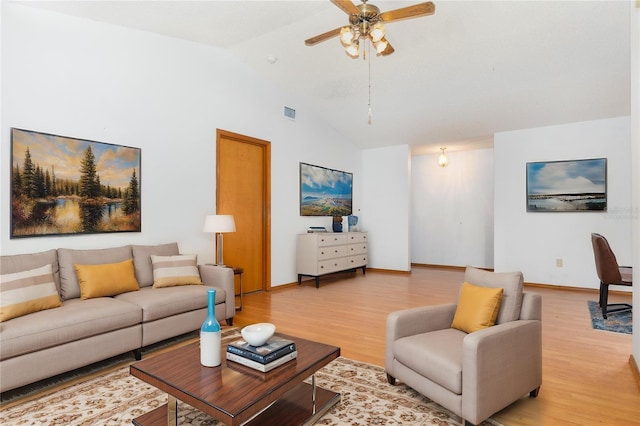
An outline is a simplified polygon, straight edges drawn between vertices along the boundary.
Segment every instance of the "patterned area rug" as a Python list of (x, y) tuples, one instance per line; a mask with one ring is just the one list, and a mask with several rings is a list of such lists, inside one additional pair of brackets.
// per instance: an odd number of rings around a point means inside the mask
[[(110, 369), (102, 374), (49, 391), (41, 391), (36, 398), (26, 398), (25, 402), (9, 405), (0, 409), (1, 424), (6, 425), (131, 425), (133, 419), (167, 402), (167, 396), (163, 392), (130, 375), (128, 363)], [(385, 371), (380, 367), (340, 357), (316, 373), (316, 382), (319, 386), (342, 393), (341, 401), (317, 422), (321, 425), (421, 425), (458, 426), (462, 422), (460, 418), (404, 385), (391, 386), (387, 383)], [(204, 426), (221, 424), (183, 402), (179, 405), (179, 424)], [(482, 423), (483, 426), (502, 426), (497, 422), (491, 419)]]
[(607, 320), (603, 318), (601, 310), (597, 301), (588, 301), (588, 306), (591, 317), (592, 327), (595, 329), (628, 334), (632, 334), (632, 312), (631, 310), (612, 313), (608, 313)]

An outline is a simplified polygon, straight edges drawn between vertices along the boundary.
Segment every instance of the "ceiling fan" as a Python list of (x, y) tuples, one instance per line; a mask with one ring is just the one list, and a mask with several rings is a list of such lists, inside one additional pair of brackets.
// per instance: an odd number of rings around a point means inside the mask
[(426, 2), (381, 13), (377, 6), (370, 4), (365, 0), (361, 0), (362, 4), (356, 6), (351, 0), (329, 0), (349, 15), (349, 25), (340, 27), (305, 40), (306, 46), (311, 46), (339, 35), (342, 44), (346, 52), (351, 57), (356, 59), (359, 55), (359, 47), (360, 39), (369, 39), (376, 50), (377, 55), (387, 56), (395, 51), (386, 38), (384, 24), (400, 20), (431, 15), (436, 11), (433, 2)]

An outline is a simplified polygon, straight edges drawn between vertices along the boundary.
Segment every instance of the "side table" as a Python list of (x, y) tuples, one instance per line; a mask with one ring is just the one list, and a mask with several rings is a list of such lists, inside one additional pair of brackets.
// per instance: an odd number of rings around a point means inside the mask
[(233, 269), (234, 277), (239, 274), (239, 292), (240, 302), (239, 306), (235, 307), (236, 311), (241, 311), (242, 309), (243, 303), (243, 299), (242, 280), (243, 268), (230, 266), (226, 265), (230, 268)]

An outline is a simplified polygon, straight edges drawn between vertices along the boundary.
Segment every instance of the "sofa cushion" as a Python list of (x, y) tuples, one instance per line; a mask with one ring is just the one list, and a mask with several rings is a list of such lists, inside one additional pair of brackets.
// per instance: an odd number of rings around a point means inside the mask
[(75, 267), (80, 288), (82, 300), (98, 297), (111, 296), (126, 292), (139, 290), (139, 286), (135, 276), (133, 258), (122, 262), (94, 265), (82, 265), (76, 264)]
[(165, 256), (178, 255), (179, 251), (178, 244), (174, 242), (174, 243), (155, 245), (133, 245), (132, 249), (134, 260), (135, 271), (140, 287), (152, 286), (153, 282), (153, 272), (151, 260), (151, 255)]
[(61, 294), (63, 301), (80, 297), (80, 290), (74, 264), (91, 265), (120, 262), (132, 258), (132, 253), (131, 246), (116, 247), (104, 249), (80, 250), (62, 248), (58, 250), (58, 255), (60, 271)]
[(11, 255), (0, 256), (0, 270), (3, 274), (19, 272), (37, 268), (48, 264), (52, 266), (52, 270), (57, 290), (60, 291), (60, 285), (57, 250), (53, 249), (47, 251), (35, 253)]
[(496, 324), (501, 324), (519, 319), (522, 302), (523, 292), (523, 276), (521, 272), (504, 272), (498, 273), (467, 266), (465, 273), (464, 281), (477, 286), (503, 288), (503, 294), (500, 309), (496, 320)]
[(457, 306), (451, 327), (465, 332), (470, 333), (493, 326), (495, 324), (501, 302), (503, 292), (503, 288), (498, 288), (475, 286), (466, 282), (464, 282), (461, 288)]
[(393, 353), (395, 358), (410, 369), (428, 378), (441, 386), (458, 395), (462, 394), (462, 359), (463, 341), (467, 334), (457, 329), (450, 328), (431, 332), (414, 335), (398, 339), (393, 344)]
[[(202, 309), (207, 307), (207, 290), (211, 287), (203, 286), (179, 286), (175, 287), (158, 288), (144, 287), (137, 292), (124, 293), (114, 297), (118, 300), (123, 300), (142, 307), (142, 321), (147, 322), (168, 317), (174, 315), (195, 310)], [(225, 301), (226, 295), (224, 291), (220, 289), (216, 289), (216, 305)]]
[(153, 272), (154, 280), (153, 287), (158, 288), (185, 285), (202, 285), (202, 283), (197, 265), (197, 255), (156, 256), (151, 254), (151, 259), (153, 267)]
[(53, 277), (51, 263), (41, 267), (25, 271), (0, 275), (0, 322), (39, 311), (58, 307), (62, 305)]
[(40, 350), (116, 330), (141, 324), (142, 314), (138, 306), (111, 298), (99, 298), (84, 300), (77, 298), (66, 301), (60, 308), (42, 311), (16, 318), (10, 321), (0, 323), (0, 360)]

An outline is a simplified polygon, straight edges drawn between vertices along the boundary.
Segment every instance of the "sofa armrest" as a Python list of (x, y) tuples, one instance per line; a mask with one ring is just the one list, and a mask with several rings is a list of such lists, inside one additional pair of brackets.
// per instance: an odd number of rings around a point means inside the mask
[(221, 267), (214, 265), (199, 265), (199, 269), (202, 280), (205, 286), (215, 287), (225, 290), (225, 319), (232, 319), (235, 314), (235, 294), (233, 269), (225, 267)]
[(463, 364), (462, 417), (474, 424), (478, 424), (501, 409), (540, 386), (542, 382), (542, 353), (541, 320), (517, 320), (490, 327), (467, 335), (463, 342)]
[(542, 299), (541, 295), (530, 293), (524, 292), (522, 301), (521, 310), (519, 318), (521, 320), (542, 320)]
[(385, 354), (385, 364), (388, 373), (392, 372), (391, 364), (393, 360), (392, 346), (394, 341), (404, 337), (444, 329), (450, 328), (455, 312), (457, 305), (455, 304), (426, 306), (392, 312), (387, 316), (386, 325)]

